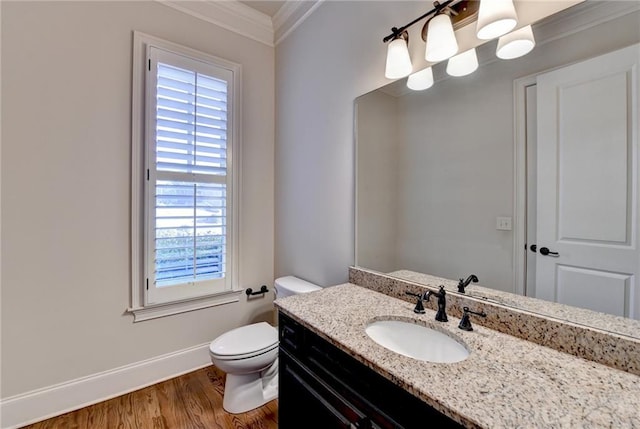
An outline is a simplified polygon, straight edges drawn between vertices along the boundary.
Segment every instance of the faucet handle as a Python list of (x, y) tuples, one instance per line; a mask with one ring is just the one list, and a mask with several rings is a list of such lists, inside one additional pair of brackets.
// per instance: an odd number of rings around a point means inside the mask
[(423, 295), (421, 294), (416, 294), (408, 291), (404, 292), (408, 295), (412, 296), (417, 297), (417, 300), (416, 305), (413, 311), (418, 314), (424, 314), (425, 312), (424, 306), (423, 303)]
[(467, 307), (463, 307), (463, 315), (459, 324), (459, 329), (468, 331), (472, 331), (473, 329), (470, 319), (470, 314), (476, 315), (480, 317), (485, 317), (487, 316), (484, 311), (478, 312), (472, 311)]

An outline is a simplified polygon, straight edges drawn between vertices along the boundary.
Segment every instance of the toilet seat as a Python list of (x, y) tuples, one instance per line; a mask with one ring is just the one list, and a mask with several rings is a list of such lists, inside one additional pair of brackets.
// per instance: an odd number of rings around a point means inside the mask
[(211, 356), (216, 359), (222, 361), (240, 360), (247, 359), (265, 354), (277, 349), (279, 344), (274, 344), (272, 347), (253, 352), (243, 354), (233, 355), (221, 355), (211, 352), (210, 353)]
[(278, 348), (278, 331), (272, 326), (264, 322), (260, 322), (253, 324), (240, 327), (227, 332), (223, 334), (210, 343), (210, 354), (214, 357), (220, 360), (234, 360), (245, 359), (266, 353)]

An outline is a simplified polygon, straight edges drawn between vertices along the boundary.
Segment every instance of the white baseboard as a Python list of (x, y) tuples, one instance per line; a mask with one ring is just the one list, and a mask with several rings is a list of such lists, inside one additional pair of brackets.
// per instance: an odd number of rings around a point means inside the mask
[(209, 343), (206, 343), (99, 373), (0, 400), (0, 427), (5, 429), (16, 428), (52, 417), (109, 399), (202, 368), (211, 364), (209, 353)]

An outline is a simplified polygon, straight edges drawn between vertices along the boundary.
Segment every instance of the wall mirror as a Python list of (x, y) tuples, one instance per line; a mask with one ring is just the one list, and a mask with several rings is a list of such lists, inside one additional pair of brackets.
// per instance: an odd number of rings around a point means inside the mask
[(608, 314), (613, 332), (640, 337), (640, 271), (640, 156), (639, 115), (640, 5), (635, 1), (586, 1), (533, 24), (537, 45), (527, 56), (508, 61), (495, 59), (496, 40), (478, 47), (479, 68), (468, 77), (447, 77), (444, 62), (434, 66), (435, 84), (425, 91), (410, 91), (404, 78), (356, 99), (356, 266), (419, 282), (421, 273), (453, 280), (473, 274), (481, 280), (468, 289), (467, 294), (559, 317), (557, 303), (585, 309), (580, 323), (588, 323), (592, 310)]

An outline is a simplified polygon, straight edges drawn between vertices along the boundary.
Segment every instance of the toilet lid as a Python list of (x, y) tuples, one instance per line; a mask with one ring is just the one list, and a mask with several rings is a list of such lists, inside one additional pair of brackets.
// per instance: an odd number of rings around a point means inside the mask
[(229, 331), (216, 338), (210, 345), (210, 352), (215, 355), (220, 356), (235, 356), (251, 354), (256, 354), (272, 348), (278, 344), (278, 331), (272, 326), (264, 322), (261, 322), (241, 327)]

